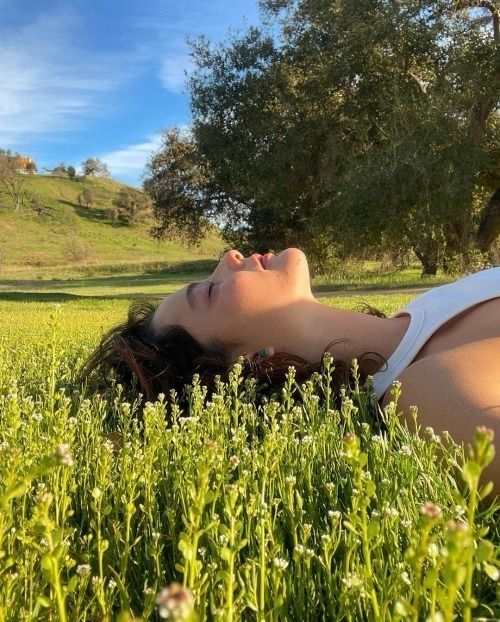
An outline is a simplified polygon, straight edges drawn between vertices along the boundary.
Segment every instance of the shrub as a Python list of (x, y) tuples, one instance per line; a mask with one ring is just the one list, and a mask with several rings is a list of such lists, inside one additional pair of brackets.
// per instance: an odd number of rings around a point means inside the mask
[(72, 236), (68, 238), (68, 239), (64, 248), (64, 255), (67, 260), (74, 262), (79, 263), (87, 260), (90, 254), (90, 248), (87, 243), (77, 236)]

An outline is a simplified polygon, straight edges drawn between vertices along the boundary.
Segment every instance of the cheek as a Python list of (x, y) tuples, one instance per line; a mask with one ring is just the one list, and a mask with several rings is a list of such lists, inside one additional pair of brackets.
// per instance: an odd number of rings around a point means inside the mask
[(242, 319), (246, 316), (255, 313), (269, 305), (273, 298), (270, 285), (270, 279), (265, 278), (263, 275), (250, 272), (241, 272), (231, 281), (227, 283), (227, 287), (225, 299), (228, 313), (233, 315)]
[(217, 309), (216, 321), (220, 329), (224, 331), (224, 329), (232, 330), (236, 326), (241, 326), (249, 312), (253, 310), (253, 303), (251, 291), (246, 288), (244, 279), (239, 279), (224, 284), (224, 290), (222, 291)]

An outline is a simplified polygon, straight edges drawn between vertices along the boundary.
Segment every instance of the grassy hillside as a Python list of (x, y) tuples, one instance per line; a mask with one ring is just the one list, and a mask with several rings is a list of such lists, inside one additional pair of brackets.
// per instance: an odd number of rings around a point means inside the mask
[[(195, 259), (212, 259), (218, 257), (223, 245), (215, 233), (198, 249), (190, 249), (177, 243), (154, 241), (149, 235), (150, 224), (127, 225), (113, 222), (106, 216), (106, 209), (111, 207), (113, 198), (124, 185), (111, 179), (88, 178), (84, 181), (71, 181), (65, 177), (34, 175), (26, 177), (25, 190), (27, 196), (37, 196), (44, 205), (43, 213), (39, 215), (32, 208), (28, 200), (18, 212), (13, 211), (9, 196), (0, 193), (0, 271), (5, 276), (17, 275), (26, 278), (46, 278), (107, 272), (107, 271), (144, 269), (150, 265), (191, 261)], [(78, 203), (78, 196), (84, 188), (90, 188), (95, 196), (95, 204), (89, 208), (81, 207)], [(86, 248), (86, 257), (78, 260), (71, 256), (71, 250), (76, 247)]]

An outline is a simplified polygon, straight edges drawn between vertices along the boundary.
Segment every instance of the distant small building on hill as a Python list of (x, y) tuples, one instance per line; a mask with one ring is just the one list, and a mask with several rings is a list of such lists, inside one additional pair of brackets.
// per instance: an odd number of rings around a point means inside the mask
[(32, 173), (37, 170), (35, 160), (28, 156), (16, 155), (0, 155), (0, 160), (6, 160), (12, 167), (16, 172), (23, 173)]

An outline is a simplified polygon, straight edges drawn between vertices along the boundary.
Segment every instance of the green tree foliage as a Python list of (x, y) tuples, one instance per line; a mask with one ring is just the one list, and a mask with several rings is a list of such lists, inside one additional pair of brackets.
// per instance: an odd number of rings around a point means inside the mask
[(73, 181), (76, 179), (76, 172), (75, 167), (74, 167), (70, 165), (66, 169), (66, 173), (69, 179)]
[(67, 167), (65, 163), (61, 162), (53, 168), (52, 169), (48, 169), (51, 174), (57, 176), (67, 176)]
[(89, 188), (84, 188), (78, 197), (78, 202), (80, 206), (88, 208), (92, 206), (95, 202), (95, 195), (93, 191)]
[(109, 177), (110, 173), (107, 165), (98, 158), (88, 157), (82, 164), (83, 176), (98, 177)]
[(114, 199), (113, 203), (117, 210), (117, 218), (129, 224), (133, 224), (141, 222), (148, 219), (151, 213), (151, 203), (149, 197), (143, 193), (132, 188), (122, 188)]
[(203, 160), (199, 155), (196, 145), (192, 137), (175, 128), (165, 132), (161, 149), (151, 157), (147, 165), (144, 185), (144, 189), (152, 201), (155, 224), (152, 229), (152, 236), (161, 239), (179, 238), (190, 244), (198, 244), (210, 227), (208, 217), (216, 219), (219, 214), (225, 211), (223, 205), (234, 205), (231, 199), (218, 190), (211, 182), (211, 176)]
[(252, 29), (213, 49), (204, 38), (192, 45), (195, 69), (190, 79), (193, 137), (183, 145), (167, 134), (163, 149), (151, 159), (145, 187), (152, 197), (162, 232), (178, 229), (192, 237), (201, 235), (204, 218), (218, 215), (227, 239), (247, 250), (278, 250), (286, 245), (299, 244), (314, 256), (319, 268), (330, 254), (341, 256), (366, 250), (399, 253), (411, 247), (422, 262), (423, 273), (434, 273), (439, 265), (468, 267), (476, 251), (487, 251), (500, 232), (500, 216), (498, 208), (500, 126), (497, 107), (499, 80), (499, 55), (498, 10), (493, 3), (440, 0), (358, 0), (263, 0), (261, 4), (265, 26)]

